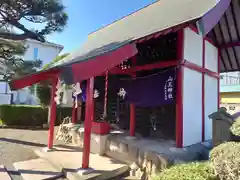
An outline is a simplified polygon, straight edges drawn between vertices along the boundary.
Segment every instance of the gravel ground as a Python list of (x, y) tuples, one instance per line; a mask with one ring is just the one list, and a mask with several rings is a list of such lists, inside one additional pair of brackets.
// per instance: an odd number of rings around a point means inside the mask
[[(38, 156), (32, 151), (37, 148), (42, 148), (47, 146), (48, 135), (48, 131), (44, 130), (35, 130), (5, 129), (1, 129), (0, 127), (0, 164), (4, 165), (7, 169), (9, 173), (12, 178), (12, 180), (23, 180), (19, 173), (14, 169), (13, 164), (15, 162), (24, 161), (38, 158)], [(114, 180), (121, 180), (123, 176), (119, 176), (119, 177), (114, 178)], [(63, 144), (62, 142), (58, 141), (55, 140), (54, 144)], [(68, 180), (65, 178), (60, 178), (57, 180)], [(57, 132), (57, 126), (54, 131)], [(125, 176), (124, 174), (123, 177)]]
[[(38, 158), (38, 157), (33, 151), (34, 148), (42, 148), (47, 146), (48, 132), (45, 130), (30, 130), (8, 129), (0, 129), (0, 164), (2, 164), (6, 166), (10, 173), (13, 179), (14, 180), (21, 180), (21, 178), (16, 172), (13, 167), (13, 163), (16, 162), (28, 160)], [(60, 142), (59, 142), (55, 142), (53, 143), (60, 144)], [(56, 132), (57, 128), (55, 131)]]

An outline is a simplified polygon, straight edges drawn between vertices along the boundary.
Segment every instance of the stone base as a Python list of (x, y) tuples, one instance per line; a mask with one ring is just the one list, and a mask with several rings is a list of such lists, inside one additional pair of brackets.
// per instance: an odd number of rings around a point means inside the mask
[(138, 138), (134, 136), (126, 136), (125, 139), (130, 140), (136, 140)]
[(46, 147), (42, 149), (44, 150), (42, 151), (47, 152), (51, 152), (57, 149), (53, 148), (50, 148)]
[(90, 174), (90, 173), (94, 172), (94, 169), (90, 168), (85, 169), (79, 168), (81, 169), (78, 169), (77, 173), (81, 176)]
[(104, 155), (106, 151), (106, 148), (108, 135), (103, 135), (93, 134), (92, 132), (91, 137), (91, 153), (97, 154), (100, 155)]
[[(106, 150), (108, 135), (102, 135), (91, 133), (91, 142), (90, 140), (91, 147), (90, 152), (96, 154), (100, 155), (104, 155), (106, 151)], [(76, 146), (83, 148), (84, 136), (84, 129), (82, 128), (80, 128), (78, 132), (76, 132), (72, 131), (71, 133), (72, 139), (72, 143)]]

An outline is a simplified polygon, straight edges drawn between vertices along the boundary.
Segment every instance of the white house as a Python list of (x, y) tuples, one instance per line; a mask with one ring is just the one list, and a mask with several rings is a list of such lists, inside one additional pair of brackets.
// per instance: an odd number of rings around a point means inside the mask
[(42, 42), (37, 41), (29, 39), (25, 41), (26, 45), (28, 48), (24, 56), (24, 59), (27, 60), (33, 60), (31, 59), (38, 60), (42, 60), (44, 64), (49, 62), (55, 58), (63, 49), (64, 47), (61, 45), (49, 42), (42, 43)]
[[(24, 55), (23, 59), (26, 60), (40, 60), (45, 64), (49, 62), (55, 58), (63, 49), (64, 47), (61, 45), (49, 42), (44, 43), (30, 39), (28, 39), (24, 41), (26, 46), (28, 47), (25, 54)], [(7, 84), (4, 82), (0, 82), (0, 104), (8, 104), (12, 103), (17, 104), (25, 104), (34, 105), (38, 104), (38, 102), (35, 94), (31, 94), (28, 88), (26, 88), (16, 91), (10, 91)]]

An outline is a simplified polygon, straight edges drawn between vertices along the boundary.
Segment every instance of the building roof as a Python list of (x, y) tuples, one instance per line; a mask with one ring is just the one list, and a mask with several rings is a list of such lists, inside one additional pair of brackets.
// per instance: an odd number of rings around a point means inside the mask
[(224, 85), (220, 86), (220, 91), (221, 93), (234, 92), (240, 92), (240, 84), (236, 84), (232, 85)]
[[(138, 43), (143, 38), (147, 38), (152, 35), (160, 33), (164, 31), (163, 35), (168, 34), (168, 29), (185, 24), (200, 22), (199, 23), (206, 34), (216, 25), (214, 29), (217, 28), (219, 19), (224, 18), (223, 14), (228, 7), (231, 0), (183, 0), (179, 1), (173, 0), (160, 0), (127, 16), (104, 27), (90, 34), (89, 35), (87, 41), (78, 49), (62, 60), (54, 64), (42, 73), (46, 73), (46, 71), (59, 70), (68, 66), (73, 66), (77, 64), (82, 64), (85, 68), (81, 69), (87, 72), (92, 71), (92, 69), (96, 64), (91, 62), (86, 65), (86, 61), (92, 61), (99, 57), (98, 60), (104, 61), (103, 56), (107, 56), (107, 54), (129, 45)], [(230, 69), (223, 66), (228, 60), (222, 54), (221, 63), (221, 72), (238, 69), (234, 66)], [(125, 57), (129, 57), (129, 54), (133, 55), (135, 51), (133, 46), (129, 46), (129, 50), (130, 54), (126, 53)], [(116, 66), (113, 62), (109, 61), (108, 68)], [(238, 0), (232, 0), (233, 6), (240, 6), (233, 1), (237, 1)], [(223, 45), (223, 42), (219, 42), (218, 45)], [(41, 79), (35, 79), (35, 83)], [(102, 70), (107, 70), (105, 66)], [(208, 34), (213, 34), (213, 31)], [(126, 58), (121, 60), (123, 61), (127, 59)], [(235, 25), (234, 28), (238, 28)], [(89, 66), (90, 63), (93, 66)], [(221, 24), (222, 19), (220, 21)]]
[(24, 41), (32, 42), (44, 45), (49, 46), (56, 47), (60, 49), (60, 51), (62, 51), (64, 47), (63, 45), (58, 44), (51, 42), (45, 41), (47, 42), (42, 42), (31, 39), (28, 39)]
[(60, 61), (54, 64), (53, 66), (57, 66), (75, 62), (82, 60), (82, 57), (87, 57), (91, 56), (91, 53), (97, 49), (114, 44), (116, 44), (127, 41), (133, 41), (152, 34), (190, 21), (195, 20), (201, 17), (205, 14), (217, 4), (215, 0), (190, 0), (192, 1), (186, 0), (177, 1), (175, 0), (160, 0), (135, 12), (96, 31), (90, 34), (89, 35), (87, 41), (78, 49), (67, 57)]

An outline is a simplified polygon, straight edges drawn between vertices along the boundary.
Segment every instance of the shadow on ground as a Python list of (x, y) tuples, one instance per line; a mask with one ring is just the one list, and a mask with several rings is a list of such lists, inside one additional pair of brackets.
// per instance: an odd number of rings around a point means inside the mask
[[(32, 142), (20, 140), (9, 138), (0, 138), (0, 141), (3, 141), (11, 143), (19, 144), (28, 146), (37, 147), (41, 147), (39, 148), (43, 147), (42, 148), (47, 146), (47, 144), (37, 143), (36, 142)], [(62, 148), (66, 148), (66, 150), (65, 149), (63, 150), (57, 150), (59, 151), (67, 151), (65, 152), (70, 151), (68, 152), (80, 151), (81, 149), (82, 148), (75, 147), (68, 145), (62, 145), (58, 144), (60, 145), (54, 145), (54, 147), (59, 148), (57, 147)]]

